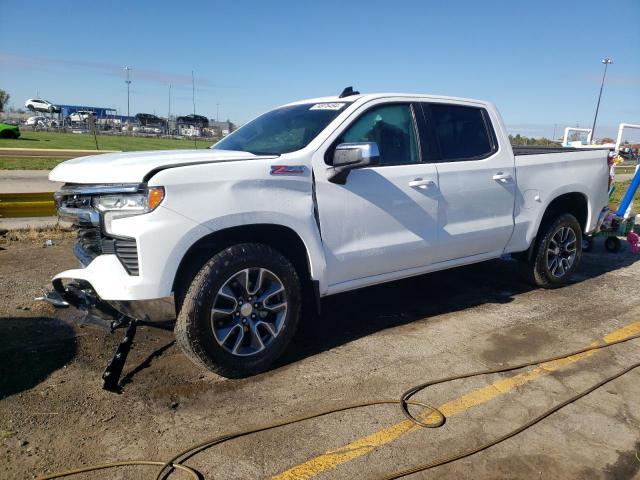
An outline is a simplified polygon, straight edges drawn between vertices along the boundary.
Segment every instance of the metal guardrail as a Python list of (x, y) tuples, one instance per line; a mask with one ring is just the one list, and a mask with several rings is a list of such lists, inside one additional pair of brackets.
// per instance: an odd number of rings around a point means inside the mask
[(0, 218), (42, 217), (55, 216), (57, 213), (53, 196), (53, 192), (46, 192), (42, 193), (0, 193)]

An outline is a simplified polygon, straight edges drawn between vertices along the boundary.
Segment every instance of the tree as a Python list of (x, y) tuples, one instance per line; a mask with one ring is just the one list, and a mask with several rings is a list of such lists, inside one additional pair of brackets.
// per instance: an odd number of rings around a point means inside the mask
[(7, 105), (10, 98), (10, 95), (5, 91), (1, 89), (0, 90), (0, 112), (4, 111), (4, 107)]
[(516, 146), (527, 145), (553, 145), (557, 143), (552, 140), (548, 139), (544, 137), (540, 138), (537, 138), (522, 136), (519, 133), (514, 136), (509, 134), (509, 139), (511, 144)]
[(600, 139), (599, 143), (601, 144), (614, 143), (615, 143), (615, 140), (613, 138), (607, 137), (603, 137), (605, 138)]

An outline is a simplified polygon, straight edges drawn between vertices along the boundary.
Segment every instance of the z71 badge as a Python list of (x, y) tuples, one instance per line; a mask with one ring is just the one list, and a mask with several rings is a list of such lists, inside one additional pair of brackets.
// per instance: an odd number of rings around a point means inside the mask
[(270, 175), (299, 175), (305, 173), (305, 166), (301, 165), (288, 166), (286, 165), (272, 165)]

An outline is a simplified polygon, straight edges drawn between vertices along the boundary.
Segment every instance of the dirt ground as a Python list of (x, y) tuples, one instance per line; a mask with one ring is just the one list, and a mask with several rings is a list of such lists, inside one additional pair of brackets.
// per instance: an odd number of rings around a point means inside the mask
[[(45, 248), (43, 237), (0, 243), (0, 478), (29, 478), (70, 468), (125, 459), (163, 459), (205, 438), (326, 408), (349, 401), (394, 398), (411, 385), (442, 376), (515, 363), (578, 349), (598, 340), (640, 332), (640, 263), (627, 247), (619, 254), (605, 253), (600, 242), (585, 258), (573, 284), (555, 291), (534, 290), (519, 281), (514, 261), (495, 261), (406, 280), (329, 298), (324, 303), (321, 319), (306, 323), (283, 359), (268, 373), (241, 380), (225, 380), (197, 369), (176, 348), (170, 331), (141, 327), (124, 372), (122, 395), (109, 393), (100, 389), (100, 375), (121, 337), (94, 326), (78, 326), (79, 313), (71, 309), (58, 310), (33, 300), (48, 288), (51, 275), (76, 265), (69, 238), (62, 234)], [(465, 449), (507, 432), (554, 405), (640, 359), (639, 339), (570, 362), (554, 371), (527, 369), (527, 379), (509, 383), (518, 372), (446, 384), (419, 395), (426, 403), (450, 405), (447, 423), (441, 429), (416, 429), (398, 433), (403, 418), (397, 406), (383, 406), (342, 413), (237, 440), (201, 452), (187, 462), (209, 479), (292, 478), (318, 479), (379, 478), (388, 473)], [(634, 370), (546, 419), (520, 435), (479, 454), (411, 477), (429, 479), (448, 478), (518, 479), (522, 478), (613, 479), (640, 479), (640, 371)], [(130, 467), (73, 477), (116, 479), (154, 478), (154, 467)]]

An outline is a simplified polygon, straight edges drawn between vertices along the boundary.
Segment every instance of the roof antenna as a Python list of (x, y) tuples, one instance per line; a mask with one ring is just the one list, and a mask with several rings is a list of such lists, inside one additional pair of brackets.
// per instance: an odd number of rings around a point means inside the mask
[(358, 95), (361, 93), (357, 91), (354, 91), (352, 86), (349, 86), (345, 88), (339, 96), (339, 98), (343, 98), (354, 95)]

